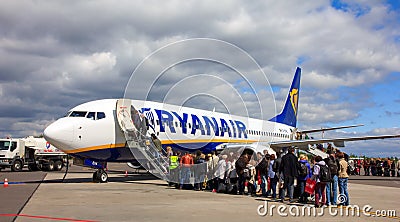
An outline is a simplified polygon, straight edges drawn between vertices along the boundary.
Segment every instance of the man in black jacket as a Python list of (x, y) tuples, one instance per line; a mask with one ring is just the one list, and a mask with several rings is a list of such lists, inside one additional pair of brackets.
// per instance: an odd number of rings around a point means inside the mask
[(280, 166), (280, 170), (282, 173), (284, 180), (283, 191), (281, 192), (280, 201), (283, 202), (284, 200), (286, 188), (288, 190), (290, 201), (291, 203), (295, 201), (293, 199), (294, 185), (294, 179), (298, 177), (298, 167), (299, 169), (298, 163), (298, 159), (294, 154), (294, 150), (296, 150), (292, 147), (290, 147), (287, 154), (282, 157), (282, 161)]

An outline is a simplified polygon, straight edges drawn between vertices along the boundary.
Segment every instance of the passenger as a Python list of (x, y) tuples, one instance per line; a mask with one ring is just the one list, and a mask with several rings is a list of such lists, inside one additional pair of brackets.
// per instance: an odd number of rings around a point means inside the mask
[(267, 193), (267, 197), (270, 192), (271, 189), (272, 193), (272, 197), (275, 201), (276, 197), (276, 188), (278, 180), (277, 176), (275, 175), (278, 175), (274, 172), (273, 167), (275, 160), (275, 154), (271, 154), (270, 159), (268, 172), (268, 176), (270, 179), (270, 188)]
[(181, 158), (180, 162), (181, 172), (180, 189), (183, 189), (183, 185), (188, 185), (190, 184), (191, 168), (193, 166), (194, 162), (192, 156), (186, 151), (184, 156)]
[(204, 190), (203, 189), (203, 184), (207, 170), (207, 164), (205, 160), (205, 156), (201, 151), (198, 158), (196, 158), (195, 164), (195, 184), (194, 189), (198, 191)]
[(166, 149), (166, 157), (168, 158), (174, 154), (172, 150), (171, 146), (167, 146)]
[(366, 159), (365, 159), (363, 163), (364, 173), (365, 176), (369, 176), (370, 174), (370, 159), (368, 158)]
[(142, 115), (141, 113), (140, 118), (140, 124), (141, 124), (140, 128), (141, 138), (143, 139), (147, 136), (147, 132), (149, 128), (149, 124), (148, 120), (143, 113)]
[(312, 177), (312, 173), (310, 163), (308, 162), (308, 158), (306, 155), (302, 154), (300, 156), (299, 164), (300, 162), (299, 175), (297, 179), (298, 185), (299, 187), (300, 185), (299, 202), (300, 203), (306, 203), (307, 201), (308, 193), (305, 192), (305, 190), (306, 180)]
[(215, 172), (216, 172), (219, 160), (219, 158), (216, 154), (216, 151), (213, 151), (212, 154), (212, 170), (213, 170), (211, 175), (212, 183), (212, 192), (217, 192), (218, 184), (218, 179), (219, 178), (215, 177)]
[(270, 160), (270, 156), (267, 151), (265, 156), (260, 159), (259, 163), (257, 164), (256, 169), (257, 173), (261, 180), (261, 184), (260, 185), (263, 197), (267, 197), (268, 179), (268, 172)]
[(253, 196), (257, 195), (256, 194), (257, 185), (256, 182), (256, 167), (255, 169), (256, 161), (254, 160), (250, 160), (246, 167), (249, 171), (250, 175), (249, 179), (246, 178), (247, 185), (248, 191), (248, 195)]
[(140, 132), (141, 121), (140, 120), (140, 116), (137, 110), (132, 106), (131, 107), (131, 113), (132, 121), (137, 131)]
[(237, 194), (238, 190), (237, 182), (238, 180), (238, 176), (236, 172), (235, 165), (236, 158), (235, 155), (232, 155), (228, 160), (227, 164), (228, 166), (228, 175), (229, 179), (227, 187), (227, 193), (233, 194)]
[(226, 192), (226, 186), (225, 181), (227, 174), (227, 165), (226, 163), (227, 159), (227, 155), (222, 155), (218, 163), (217, 168), (217, 169), (214, 176), (218, 179), (218, 188), (217, 192)]
[(400, 177), (400, 158), (399, 158), (396, 164), (397, 173), (397, 177)]
[(396, 165), (395, 160), (392, 160), (391, 163), (390, 168), (391, 176), (394, 177), (395, 177), (396, 173), (395, 174), (396, 170)]
[(207, 183), (206, 190), (212, 190), (213, 188), (212, 180), (214, 171), (213, 168), (212, 154), (207, 154), (206, 158), (207, 166), (207, 174), (206, 179)]
[[(316, 181), (317, 182), (315, 188), (315, 207), (320, 207), (326, 204), (326, 182), (323, 182), (321, 177), (320, 176), (321, 167), (326, 167), (326, 163), (323, 161), (321, 156), (317, 156), (316, 158), (315, 156), (315, 164), (313, 168), (313, 174), (312, 179)], [(322, 195), (322, 199), (320, 204), (320, 199)]]
[(238, 185), (239, 195), (243, 195), (244, 193), (244, 185), (245, 183), (244, 170), (249, 162), (249, 157), (246, 155), (248, 154), (242, 154), (244, 155), (240, 156), (238, 160), (236, 161), (235, 166), (236, 172), (238, 176)]
[(349, 196), (347, 188), (348, 178), (349, 176), (347, 172), (348, 164), (344, 158), (344, 154), (341, 152), (337, 154), (337, 156), (339, 159), (339, 170), (338, 174), (339, 190), (341, 195), (346, 197), (344, 203), (338, 203), (341, 205), (348, 206), (350, 201), (349, 198)]
[(157, 150), (157, 151), (154, 152), (154, 157), (157, 159), (159, 159), (160, 155), (162, 152), (162, 146), (161, 142), (154, 133), (150, 135), (152, 136), (151, 137), (154, 144)]
[(331, 181), (326, 183), (326, 191), (327, 203), (326, 201), (327, 206), (331, 205), (337, 205), (336, 201), (338, 196), (337, 194), (338, 182), (338, 180), (339, 160), (335, 157), (335, 153), (333, 153), (332, 148), (329, 154), (328, 152), (329, 156), (325, 159), (324, 160), (325, 162), (329, 168), (331, 176)]
[(298, 177), (298, 163), (297, 158), (294, 154), (295, 149), (292, 147), (290, 147), (287, 154), (282, 157), (282, 161), (280, 165), (280, 170), (283, 174), (284, 181), (283, 190), (281, 193), (280, 200), (282, 202), (284, 201), (285, 193), (286, 189), (288, 191), (289, 195), (289, 200), (291, 203), (294, 202), (293, 198), (294, 188), (294, 179)]
[(371, 174), (372, 176), (376, 176), (377, 174), (376, 162), (375, 161), (373, 158), (371, 158), (370, 163)]
[(282, 193), (283, 191), (283, 178), (281, 170), (280, 172), (280, 167), (282, 159), (281, 156), (283, 152), (281, 149), (278, 153), (277, 151), (277, 157), (274, 162), (273, 165), (273, 172), (275, 173), (275, 177), (277, 181), (279, 189), (279, 197), (283, 195)]

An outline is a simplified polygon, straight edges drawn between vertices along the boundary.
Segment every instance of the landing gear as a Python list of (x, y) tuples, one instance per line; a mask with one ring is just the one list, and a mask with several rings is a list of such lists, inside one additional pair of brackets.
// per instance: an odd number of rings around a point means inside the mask
[(98, 183), (104, 183), (108, 182), (108, 174), (103, 170), (105, 169), (98, 169), (97, 171), (93, 173), (93, 182)]

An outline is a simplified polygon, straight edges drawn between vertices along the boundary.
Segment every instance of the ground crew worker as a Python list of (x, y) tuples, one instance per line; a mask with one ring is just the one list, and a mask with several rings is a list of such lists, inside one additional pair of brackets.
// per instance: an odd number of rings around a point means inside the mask
[(170, 156), (169, 166), (170, 178), (169, 182), (169, 186), (173, 186), (173, 185), (177, 186), (178, 184), (178, 174), (179, 158), (177, 154), (175, 152), (174, 154)]

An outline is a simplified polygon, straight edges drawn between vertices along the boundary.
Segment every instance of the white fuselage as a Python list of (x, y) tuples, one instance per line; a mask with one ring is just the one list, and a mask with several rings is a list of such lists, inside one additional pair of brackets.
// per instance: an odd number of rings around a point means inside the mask
[[(279, 123), (252, 118), (238, 116), (204, 110), (197, 109), (146, 101), (132, 100), (132, 106), (148, 119), (149, 127), (147, 131), (147, 135), (154, 133), (161, 141), (164, 147), (169, 146), (176, 149), (195, 151), (200, 150), (207, 152), (217, 149), (222, 145), (237, 143), (244, 144), (263, 144), (267, 148), (269, 142), (292, 140), (294, 127)], [(116, 161), (130, 161), (134, 159), (126, 145), (126, 140), (123, 132), (118, 123), (116, 109), (117, 99), (105, 99), (85, 103), (72, 108), (65, 117), (59, 119), (46, 128), (44, 135), (47, 140), (55, 146), (67, 153), (86, 158), (111, 162)]]

